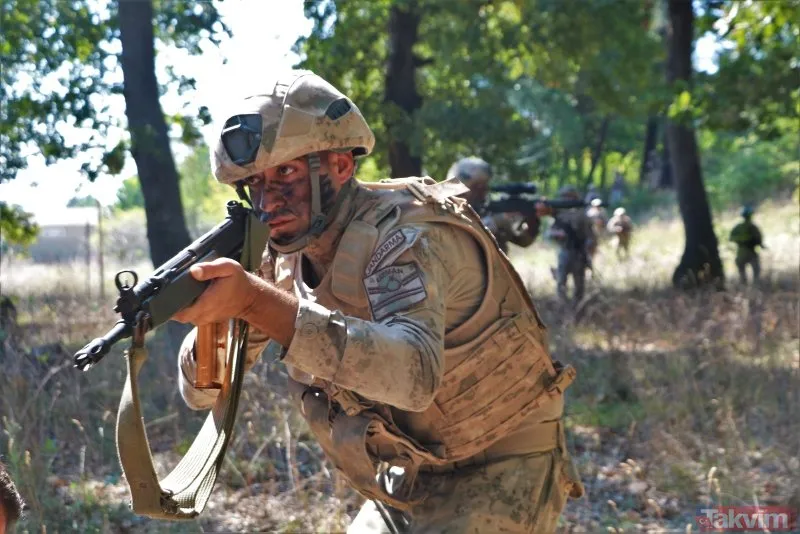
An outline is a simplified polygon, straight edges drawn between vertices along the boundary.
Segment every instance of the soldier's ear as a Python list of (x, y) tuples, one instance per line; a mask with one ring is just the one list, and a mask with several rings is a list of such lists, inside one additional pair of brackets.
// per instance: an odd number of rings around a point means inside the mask
[(353, 176), (355, 168), (354, 158), (352, 152), (338, 152), (330, 151), (328, 154), (328, 165), (330, 178), (338, 184), (342, 184), (343, 183)]

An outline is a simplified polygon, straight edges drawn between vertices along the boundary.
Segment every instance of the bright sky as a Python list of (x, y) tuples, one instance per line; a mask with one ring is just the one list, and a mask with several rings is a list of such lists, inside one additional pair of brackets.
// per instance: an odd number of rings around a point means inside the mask
[[(173, 64), (177, 72), (195, 78), (197, 90), (192, 99), (192, 105), (207, 105), (216, 119), (215, 111), (225, 108), (225, 102), (254, 86), (263, 74), (291, 68), (299, 58), (290, 50), (297, 38), (310, 32), (311, 22), (304, 17), (302, 0), (226, 0), (215, 5), (234, 36), (222, 42), (219, 48), (208, 45), (201, 56), (192, 56), (175, 49), (160, 50), (158, 57), (159, 66)], [(92, 195), (108, 206), (116, 201), (116, 193), (122, 180), (136, 174), (136, 167), (130, 155), (122, 172), (119, 176), (101, 175), (92, 184), (80, 172), (80, 162), (68, 160), (47, 167), (41, 158), (31, 158), (27, 169), (19, 173), (14, 180), (0, 185), (0, 198), (37, 215), (61, 211), (72, 196)], [(162, 106), (167, 113), (179, 111), (182, 99), (175, 94), (166, 94), (162, 99)], [(121, 97), (109, 102), (111, 113), (124, 118), (124, 102)], [(186, 155), (187, 150), (175, 143), (172, 147), (178, 161)], [(61, 132), (68, 141), (71, 135), (84, 138), (85, 131)], [(208, 126), (203, 133), (208, 142), (213, 137), (213, 128)], [(109, 142), (109, 148), (114, 146), (122, 132), (117, 132)]]
[[(311, 22), (304, 18), (302, 0), (226, 0), (216, 5), (233, 36), (222, 43), (219, 48), (208, 46), (202, 55), (193, 57), (174, 49), (160, 51), (158, 58), (160, 69), (169, 64), (176, 65), (178, 72), (196, 79), (198, 88), (191, 102), (208, 106), (215, 120), (227, 101), (255, 86), (267, 73), (290, 68), (299, 59), (290, 50), (297, 38), (310, 32)], [(130, 155), (122, 172), (119, 176), (100, 175), (92, 184), (80, 173), (80, 163), (76, 161), (63, 161), (48, 167), (41, 158), (31, 158), (27, 169), (19, 173), (16, 179), (0, 185), (0, 198), (13, 204), (18, 204), (34, 215), (61, 211), (71, 197), (92, 195), (106, 205), (114, 204), (121, 181), (137, 173), (135, 165)], [(704, 38), (697, 41), (695, 63), (698, 69), (712, 71), (716, 69), (712, 58), (717, 47), (712, 39)], [(167, 114), (180, 110), (181, 99), (172, 93), (162, 97), (162, 106)], [(124, 118), (124, 102), (121, 96), (109, 103), (112, 113)], [(176, 143), (173, 148), (178, 161), (186, 155), (187, 150)], [(69, 141), (71, 136), (84, 137), (87, 133), (73, 129), (62, 133)], [(119, 131), (110, 135), (108, 147), (113, 147), (123, 133)], [(203, 132), (209, 144), (213, 143), (214, 131), (211, 126)]]

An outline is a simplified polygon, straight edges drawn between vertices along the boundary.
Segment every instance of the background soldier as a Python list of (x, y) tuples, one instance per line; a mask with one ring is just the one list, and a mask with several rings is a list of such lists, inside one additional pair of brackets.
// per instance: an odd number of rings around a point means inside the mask
[(627, 187), (626, 186), (623, 174), (619, 171), (615, 171), (615, 178), (610, 190), (609, 199), (609, 204), (612, 206), (618, 206), (624, 202)]
[(740, 280), (743, 284), (747, 284), (747, 277), (746, 268), (748, 264), (752, 267), (754, 283), (758, 281), (760, 274), (760, 260), (757, 247), (765, 248), (762, 241), (762, 235), (759, 228), (752, 222), (753, 208), (749, 206), (745, 206), (742, 210), (741, 215), (744, 220), (735, 226), (732, 230), (729, 239), (737, 245), (737, 250), (735, 262), (740, 276)]
[(492, 177), (491, 167), (485, 160), (475, 157), (467, 157), (459, 160), (449, 168), (446, 179), (457, 178), (471, 190), (461, 196), (481, 215), (483, 223), (495, 237), (499, 246), (504, 253), (508, 254), (508, 241), (520, 247), (528, 247), (534, 242), (539, 232), (540, 224), (539, 218), (535, 213), (528, 217), (524, 217), (520, 214), (508, 213), (481, 213), (481, 207), (487, 200), (489, 194)]
[(591, 201), (591, 205), (587, 210), (587, 215), (592, 222), (595, 235), (598, 240), (598, 242), (605, 233), (608, 217), (605, 209), (602, 205), (602, 200), (599, 198), (595, 198)]
[[(404, 530), (429, 533), (484, 532), (552, 532), (568, 496), (579, 497), (583, 492), (565, 446), (562, 391), (574, 379), (575, 371), (550, 359), (545, 330), (521, 279), (472, 210), (456, 195), (467, 191), (462, 185), (414, 178), (365, 185), (353, 179), (354, 158), (371, 153), (374, 137), (356, 105), (327, 82), (307, 71), (296, 71), (240, 104), (239, 114), (228, 118), (213, 156), (213, 170), (218, 181), (248, 189), (255, 208), (270, 225), (270, 240), (259, 276), (245, 272), (236, 261), (220, 259), (192, 267), (194, 278), (213, 282), (194, 304), (174, 317), (200, 326), (239, 317), (252, 325), (250, 360), (255, 359), (269, 340), (280, 345), (281, 361), (288, 366), (290, 392), (326, 455), (352, 487), (368, 498), (349, 532)], [(184, 342), (180, 356), (180, 390), (188, 405), (197, 409), (211, 406), (219, 390), (197, 390), (192, 384), (196, 329)]]
[(601, 196), (596, 185), (590, 184), (587, 189), (587, 192), (584, 198), (585, 202), (591, 204), (595, 200), (601, 200), (602, 204)]
[[(574, 287), (573, 301), (576, 305), (583, 299), (585, 285), (585, 271), (591, 268), (591, 260), (596, 244), (596, 239), (591, 221), (583, 208), (555, 210), (553, 214), (554, 222), (548, 233), (550, 238), (559, 243), (558, 264), (556, 271), (556, 278), (559, 296), (564, 300), (568, 300), (567, 289), (568, 277), (572, 276)], [(580, 195), (574, 186), (564, 186), (559, 190), (558, 197), (564, 199), (580, 199)]]
[(620, 259), (623, 251), (626, 259), (629, 257), (629, 249), (633, 228), (633, 224), (631, 219), (626, 213), (625, 208), (620, 207), (614, 210), (613, 216), (608, 222), (607, 229), (614, 237), (613, 245), (618, 259)]

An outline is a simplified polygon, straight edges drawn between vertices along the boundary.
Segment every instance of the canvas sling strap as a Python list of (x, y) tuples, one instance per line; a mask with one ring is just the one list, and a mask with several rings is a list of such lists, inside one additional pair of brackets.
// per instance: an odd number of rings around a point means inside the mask
[[(205, 507), (224, 459), (226, 449), (233, 430), (243, 378), (249, 325), (241, 320), (231, 320), (228, 337), (225, 381), (216, 402), (188, 451), (171, 473), (160, 482), (155, 470), (141, 410), (137, 377), (148, 356), (144, 343), (144, 327), (137, 327), (130, 349), (126, 352), (127, 376), (120, 403), (117, 420), (116, 435), (118, 457), (130, 489), (133, 513), (159, 519), (184, 520), (195, 518)], [(247, 271), (254, 271), (260, 267), (261, 257), (269, 232), (269, 227), (252, 216), (248, 220), (243, 250), (240, 262)]]

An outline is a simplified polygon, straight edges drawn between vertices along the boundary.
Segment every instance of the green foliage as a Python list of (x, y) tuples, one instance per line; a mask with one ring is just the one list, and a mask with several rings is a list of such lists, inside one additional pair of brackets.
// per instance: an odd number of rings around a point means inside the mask
[(98, 207), (98, 201), (91, 195), (80, 197), (74, 197), (69, 200), (66, 205), (68, 208), (75, 207)]
[(14, 205), (10, 205), (5, 202), (0, 201), (0, 235), (4, 244), (17, 245), (30, 245), (35, 239), (38, 234), (39, 228), (33, 221), (32, 214), (25, 212), (21, 207)]
[(237, 198), (234, 189), (215, 180), (212, 174), (210, 166), (209, 149), (205, 144), (196, 148), (179, 166), (181, 196), (189, 228), (192, 234), (198, 236), (210, 226), (222, 220), (226, 214), (225, 208), (227, 201)]
[[(491, 162), (499, 174), (526, 180), (558, 165), (560, 150), (566, 147), (573, 155), (596, 145), (600, 124), (612, 113), (643, 124), (661, 78), (652, 65), (663, 55), (657, 36), (649, 32), (651, 4), (637, 0), (542, 0), (489, 2), (420, 0), (412, 3), (421, 15), (418, 40), (414, 50), (418, 64), (417, 86), (424, 102), (412, 117), (404, 117), (402, 111), (384, 102), (384, 66), (387, 59), (387, 33), (391, 0), (354, 0), (335, 4), (328, 0), (307, 1), (305, 14), (315, 22), (311, 35), (298, 41), (295, 48), (305, 57), (299, 66), (317, 71), (351, 97), (358, 105), (377, 134), (375, 157), (379, 174), (388, 174), (387, 124), (400, 124), (392, 133), (409, 144), (413, 152), (423, 157), (424, 170), (441, 179), (456, 158), (475, 153)], [(624, 141), (626, 152), (633, 148), (630, 141)]]
[[(213, 176), (210, 168), (209, 149), (205, 144), (195, 148), (193, 152), (179, 165), (180, 187), (182, 201), (190, 231), (196, 236), (225, 217), (227, 200), (237, 199), (234, 188), (218, 183)], [(138, 177), (134, 176), (125, 180), (117, 193), (116, 209), (122, 211), (144, 208), (144, 199)]]
[(733, 131), (755, 131), (761, 138), (774, 139), (784, 134), (800, 135), (800, 48), (797, 43), (800, 38), (800, 3), (792, 0), (776, 0), (760, 2), (730, 0), (718, 3), (720, 7), (706, 10), (698, 20), (701, 32), (712, 31), (723, 45), (718, 57), (719, 72), (700, 77), (700, 87), (708, 123), (712, 128)]
[(138, 176), (134, 176), (124, 180), (120, 188), (117, 192), (117, 201), (115, 205), (116, 209), (123, 211), (144, 207), (144, 198)]
[(716, 207), (724, 207), (749, 203), (755, 204), (781, 193), (789, 193), (798, 186), (800, 178), (800, 163), (797, 158), (797, 138), (787, 135), (773, 141), (762, 141), (755, 133), (745, 136), (738, 137), (727, 134), (715, 135), (709, 132), (705, 132), (700, 138), (707, 191), (712, 202)]
[[(106, 149), (105, 139), (109, 127), (118, 124), (120, 118), (107, 115), (107, 96), (123, 93), (118, 80), (120, 46), (116, 4), (103, 5), (87, 0), (64, 1), (50, 0), (14, 0), (0, 5), (0, 55), (3, 66), (0, 73), (0, 181), (13, 179), (19, 170), (26, 168), (28, 156), (41, 153), (48, 165), (60, 159), (78, 157), (82, 162), (82, 169), (92, 180), (102, 171), (114, 174), (121, 170), (126, 148), (124, 141), (110, 150)], [(228, 31), (220, 20), (215, 6), (211, 3), (180, 0), (154, 2), (156, 39), (183, 48), (196, 55), (201, 52), (200, 43), (207, 40), (217, 44), (219, 35)], [(202, 108), (174, 121), (182, 130), (181, 138), (185, 141), (197, 142), (197, 126), (208, 123), (208, 112)], [(180, 94), (194, 87), (194, 80), (169, 69), (168, 84)], [(66, 126), (93, 129), (93, 135), (83, 143), (65, 139), (63, 133)], [(100, 164), (90, 157), (91, 149), (103, 150)]]

